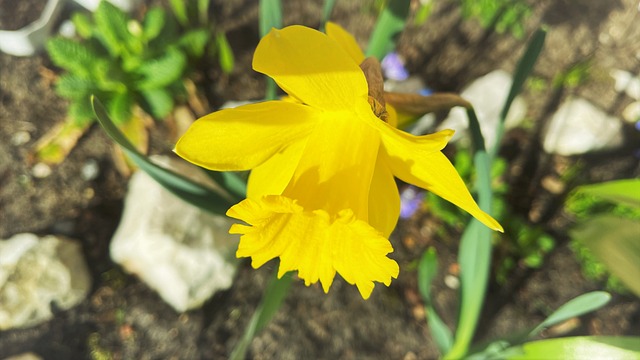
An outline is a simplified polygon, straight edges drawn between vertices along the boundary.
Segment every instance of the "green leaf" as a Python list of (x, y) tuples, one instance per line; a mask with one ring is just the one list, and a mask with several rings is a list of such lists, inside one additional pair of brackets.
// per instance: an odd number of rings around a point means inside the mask
[(91, 106), (90, 97), (80, 98), (74, 100), (70, 103), (67, 111), (69, 116), (77, 127), (83, 127), (90, 123), (94, 122), (94, 113)]
[(210, 34), (207, 30), (201, 29), (193, 30), (186, 33), (179, 39), (179, 44), (187, 53), (190, 57), (197, 59), (202, 57), (205, 51), (206, 46), (209, 42), (210, 38)]
[(637, 220), (619, 217), (612, 215), (600, 215), (586, 221), (570, 232), (572, 238), (582, 242), (598, 259), (604, 263), (609, 271), (616, 276), (635, 294), (640, 298), (640, 225)]
[(94, 29), (94, 25), (92, 21), (86, 13), (76, 12), (71, 16), (71, 20), (75, 27), (76, 31), (81, 38), (87, 39), (91, 37), (93, 33)]
[(291, 273), (286, 273), (282, 278), (278, 279), (275, 275), (266, 288), (262, 301), (254, 313), (248, 325), (245, 329), (244, 335), (232, 351), (230, 358), (233, 360), (241, 360), (246, 358), (246, 353), (251, 342), (257, 333), (264, 328), (279, 309), (289, 290), (292, 280)]
[(102, 41), (104, 45), (112, 56), (117, 56), (121, 54), (123, 50), (132, 40), (132, 36), (128, 30), (128, 17), (123, 11), (107, 1), (101, 1), (97, 9), (94, 13), (94, 18), (97, 29), (96, 33)]
[(560, 307), (549, 316), (540, 324), (529, 333), (529, 337), (534, 336), (543, 329), (549, 327), (567, 320), (596, 310), (606, 305), (611, 298), (610, 294), (602, 291), (596, 291), (581, 295), (569, 301)]
[(216, 34), (216, 44), (218, 51), (218, 58), (221, 68), (223, 72), (228, 74), (233, 71), (234, 63), (234, 58), (232, 50), (230, 46), (224, 33), (220, 32)]
[(388, 53), (394, 49), (396, 39), (399, 34), (404, 28), (409, 12), (410, 0), (389, 0), (388, 4), (384, 8), (376, 23), (367, 47), (366, 56), (373, 56), (380, 60)]
[(96, 115), (101, 126), (110, 137), (121, 146), (127, 155), (144, 171), (168, 190), (185, 201), (210, 212), (221, 215), (225, 214), (227, 209), (232, 205), (227, 196), (219, 193), (201, 185), (175, 172), (159, 166), (149, 160), (149, 158), (139, 152), (125, 137), (109, 117), (102, 103), (96, 98), (92, 96), (91, 101)]
[(165, 12), (162, 8), (154, 7), (147, 12), (144, 18), (143, 23), (143, 36), (146, 41), (154, 40), (161, 32), (165, 23)]
[[(280, 0), (260, 0), (259, 17), (260, 36), (264, 37), (273, 27), (278, 29), (282, 27), (282, 6)], [(274, 80), (269, 77), (266, 77), (266, 83), (265, 100), (274, 100), (277, 96), (277, 86)]]
[(98, 91), (98, 86), (93, 79), (88, 78), (70, 73), (66, 73), (59, 77), (56, 83), (56, 93), (61, 96), (68, 98), (79, 99), (81, 98), (88, 101), (90, 95)]
[(155, 119), (163, 119), (171, 112), (174, 106), (174, 100), (171, 94), (168, 90), (160, 88), (155, 89), (150, 89), (142, 90), (141, 92), (144, 101), (142, 105), (144, 109), (150, 113)]
[(322, 14), (322, 18), (320, 31), (324, 32), (325, 26), (325, 25), (329, 20), (331, 16), (334, 7), (337, 0), (324, 0)]
[(599, 197), (612, 202), (629, 206), (640, 209), (640, 179), (627, 179), (625, 180), (611, 181), (603, 183), (583, 186), (577, 188), (577, 191)]
[(636, 360), (640, 359), (640, 337), (618, 337), (596, 336), (587, 336), (583, 337), (570, 337), (537, 341), (527, 343), (522, 346), (522, 353), (508, 356), (507, 359), (519, 360), (558, 359), (615, 359)]
[(186, 5), (187, 1), (183, 0), (170, 0), (169, 3), (173, 12), (175, 17), (182, 26), (186, 27), (189, 25), (189, 21), (187, 11)]
[(60, 37), (50, 39), (47, 43), (47, 48), (49, 56), (54, 64), (72, 73), (86, 77), (90, 77), (94, 62), (96, 62), (99, 57), (93, 50), (84, 44), (68, 39)]
[(493, 149), (491, 149), (491, 155), (495, 156), (499, 149), (504, 131), (505, 121), (511, 106), (513, 102), (522, 89), (526, 80), (530, 75), (543, 49), (546, 36), (546, 29), (540, 27), (534, 34), (529, 42), (523, 55), (520, 59), (516, 67), (512, 84), (500, 114), (498, 125), (496, 131), (496, 141)]
[(446, 354), (450, 349), (453, 342), (453, 338), (450, 330), (436, 312), (431, 298), (430, 287), (437, 273), (438, 266), (436, 250), (431, 246), (423, 255), (418, 266), (418, 282), (419, 290), (425, 302), (425, 308), (427, 316), (427, 323), (431, 332), (432, 337), (436, 343), (441, 354)]
[(127, 122), (131, 119), (132, 113), (132, 109), (134, 105), (133, 99), (130, 93), (126, 92), (127, 93), (116, 93), (107, 103), (107, 107), (115, 123), (119, 125)]
[(182, 76), (187, 64), (186, 56), (181, 52), (174, 48), (170, 48), (160, 57), (143, 63), (135, 72), (143, 78), (136, 83), (138, 89), (151, 89), (165, 87), (179, 80)]

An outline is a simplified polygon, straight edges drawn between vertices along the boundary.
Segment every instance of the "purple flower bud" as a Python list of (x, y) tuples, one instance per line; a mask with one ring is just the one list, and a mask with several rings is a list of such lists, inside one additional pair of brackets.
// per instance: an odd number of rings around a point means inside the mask
[(400, 218), (405, 219), (410, 218), (420, 207), (424, 199), (425, 193), (419, 189), (412, 186), (407, 186), (400, 194), (400, 198), (401, 202), (400, 209)]
[(382, 61), (381, 64), (385, 77), (389, 79), (400, 81), (406, 80), (409, 75), (407, 70), (405, 69), (403, 60), (401, 58), (396, 52), (391, 52), (385, 56)]

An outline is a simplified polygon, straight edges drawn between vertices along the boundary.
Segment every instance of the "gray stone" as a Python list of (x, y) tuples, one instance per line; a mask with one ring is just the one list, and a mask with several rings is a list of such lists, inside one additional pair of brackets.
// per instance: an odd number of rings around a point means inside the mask
[(607, 114), (585, 99), (576, 97), (565, 100), (551, 118), (543, 133), (543, 147), (546, 152), (567, 156), (582, 154), (594, 151), (614, 149), (622, 145), (623, 139), (622, 121), (616, 117)]
[[(485, 141), (485, 146), (490, 149), (495, 145), (497, 135), (496, 131), (500, 113), (506, 99), (512, 83), (512, 78), (510, 74), (502, 70), (496, 70), (475, 80), (461, 92), (461, 96), (472, 104), (478, 118)], [(468, 119), (465, 109), (457, 107), (450, 111), (447, 118), (438, 126), (437, 130), (448, 129), (452, 129), (457, 132), (452, 139), (453, 142), (460, 139), (468, 132)], [(510, 110), (505, 121), (505, 128), (508, 129), (518, 126), (522, 121), (526, 114), (526, 104), (522, 98), (518, 96), (511, 105)]]
[[(232, 223), (230, 219), (208, 213), (185, 202), (166, 190), (142, 171), (138, 171), (131, 178), (122, 219), (110, 245), (110, 251), (112, 259), (140, 278), (177, 311), (182, 312), (199, 306), (217, 291), (231, 286), (237, 263), (234, 255), (239, 240), (238, 236), (228, 234), (228, 230)], [(164, 163), (182, 175), (188, 176), (200, 183), (215, 186), (207, 176), (198, 168), (176, 158), (156, 157), (155, 161)]]
[(90, 289), (91, 279), (84, 259), (79, 242), (66, 238), (49, 235), (42, 238), (32, 234), (23, 233), (15, 235), (7, 240), (0, 240), (0, 330), (32, 326), (53, 318), (52, 307), (59, 310), (69, 309), (84, 300)]

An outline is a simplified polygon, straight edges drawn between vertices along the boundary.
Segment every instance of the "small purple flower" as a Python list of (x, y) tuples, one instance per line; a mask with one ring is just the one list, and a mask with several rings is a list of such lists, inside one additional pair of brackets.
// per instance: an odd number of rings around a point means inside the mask
[(400, 218), (405, 219), (410, 218), (420, 207), (424, 199), (425, 193), (419, 189), (413, 186), (408, 186), (401, 192), (400, 197), (401, 202), (400, 209)]
[(382, 61), (381, 64), (385, 77), (393, 80), (402, 81), (407, 79), (409, 75), (408, 71), (405, 69), (403, 59), (395, 52), (391, 52), (385, 56)]

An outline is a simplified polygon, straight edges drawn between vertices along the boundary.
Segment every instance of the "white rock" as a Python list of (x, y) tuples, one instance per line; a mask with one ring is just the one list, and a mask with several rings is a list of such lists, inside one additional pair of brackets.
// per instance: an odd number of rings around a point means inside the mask
[[(129, 272), (137, 275), (177, 311), (182, 312), (199, 306), (216, 292), (231, 286), (237, 263), (234, 255), (239, 238), (227, 233), (232, 221), (225, 217), (215, 216), (186, 203), (165, 189), (143, 171), (138, 171), (131, 178), (122, 219), (110, 245), (110, 253), (113, 260), (121, 265)], [(165, 157), (163, 162), (169, 161), (171, 167), (184, 176), (195, 176), (198, 182), (212, 184), (211, 180), (199, 169), (181, 160)]]
[(56, 309), (65, 310), (74, 306), (83, 300), (90, 290), (91, 280), (79, 243), (70, 239), (48, 235), (39, 239), (35, 234), (16, 234), (8, 240), (0, 240), (0, 330), (32, 326), (48, 320), (53, 317), (51, 306), (54, 305)]
[(612, 149), (621, 146), (623, 142), (622, 123), (620, 119), (607, 114), (588, 101), (582, 98), (569, 98), (563, 102), (551, 119), (543, 134), (543, 147), (546, 152), (567, 156), (582, 154), (593, 151)]
[(614, 87), (616, 91), (626, 93), (630, 97), (636, 100), (640, 100), (640, 79), (633, 74), (627, 71), (615, 69), (610, 72), (610, 74), (615, 81)]
[[(478, 118), (485, 141), (485, 146), (489, 149), (493, 147), (496, 141), (496, 131), (499, 116), (507, 96), (512, 83), (512, 76), (505, 71), (501, 70), (496, 70), (488, 74), (475, 80), (462, 91), (461, 96), (472, 104)], [(450, 111), (447, 118), (438, 126), (437, 130), (448, 129), (452, 129), (456, 131), (452, 141), (458, 140), (467, 133), (468, 127), (468, 120), (465, 109), (457, 107)], [(526, 113), (526, 105), (523, 99), (519, 95), (511, 105), (510, 110), (505, 121), (505, 128), (507, 129), (515, 127), (521, 123)]]

